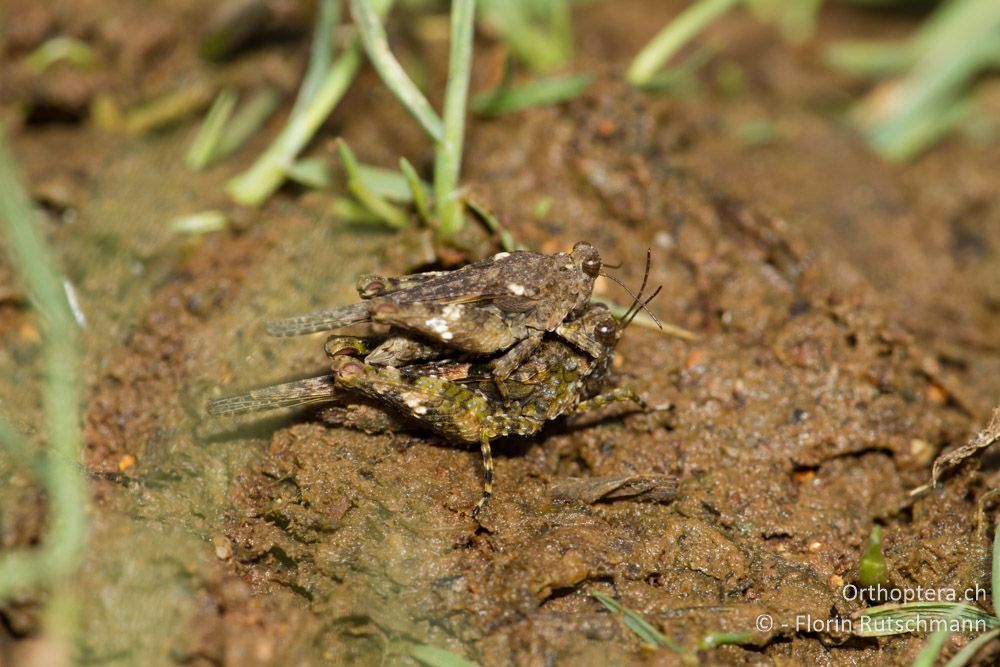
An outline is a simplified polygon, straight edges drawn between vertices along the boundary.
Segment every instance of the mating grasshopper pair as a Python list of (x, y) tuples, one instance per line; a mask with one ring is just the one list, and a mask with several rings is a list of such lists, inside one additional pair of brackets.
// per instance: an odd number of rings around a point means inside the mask
[(452, 440), (481, 444), (484, 470), (484, 493), (472, 512), (475, 518), (492, 495), (493, 467), (490, 442), (498, 436), (536, 434), (545, 423), (560, 416), (596, 408), (613, 401), (629, 400), (648, 410), (646, 404), (629, 388), (600, 393), (616, 345), (626, 325), (658, 292), (642, 301), (649, 269), (649, 256), (643, 283), (630, 308), (619, 321), (603, 305), (589, 302), (595, 277), (602, 274), (601, 258), (592, 245), (581, 242), (571, 252), (548, 255), (525, 252), (502, 253), (455, 271), (425, 273), (393, 278), (362, 276), (357, 285), (363, 302), (268, 324), (271, 335), (292, 335), (327, 330), (364, 322), (392, 325), (388, 337), (382, 340), (333, 335), (326, 343), (332, 374), (275, 386), (209, 402), (207, 412), (217, 416), (356, 397)]

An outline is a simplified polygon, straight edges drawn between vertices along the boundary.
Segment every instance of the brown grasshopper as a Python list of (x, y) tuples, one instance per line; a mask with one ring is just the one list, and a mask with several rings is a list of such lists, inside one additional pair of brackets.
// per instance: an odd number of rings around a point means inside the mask
[(648, 406), (631, 388), (623, 387), (600, 393), (618, 340), (635, 315), (659, 292), (659, 287), (646, 301), (640, 301), (642, 290), (621, 320), (615, 319), (603, 304), (588, 303), (576, 318), (563, 323), (568, 337), (546, 336), (533, 353), (509, 374), (506, 393), (499, 391), (493, 380), (496, 365), (503, 357), (477, 363), (449, 362), (410, 365), (399, 368), (369, 364), (358, 358), (372, 350), (366, 339), (332, 336), (325, 347), (332, 359), (330, 375), (270, 387), (210, 402), (207, 411), (214, 415), (235, 414), (337, 399), (345, 395), (364, 398), (376, 405), (449, 439), (466, 443), (480, 443), (484, 470), (484, 491), (472, 514), (476, 518), (492, 494), (493, 466), (490, 441), (507, 435), (529, 435), (539, 432), (546, 423), (562, 415), (588, 411), (616, 401), (631, 401), (648, 411)]
[(371, 275), (361, 276), (356, 287), (362, 302), (269, 323), (265, 327), (272, 336), (288, 336), (335, 329), (365, 322), (388, 324), (394, 328), (387, 340), (366, 355), (365, 363), (398, 367), (417, 360), (426, 360), (460, 352), (475, 355), (491, 355), (506, 350), (492, 365), (494, 377), (502, 393), (505, 389), (504, 380), (539, 346), (546, 331), (563, 335), (562, 324), (589, 301), (596, 277), (603, 274), (600, 253), (589, 243), (578, 242), (570, 253), (542, 254), (524, 251), (504, 252), (454, 271), (419, 273), (396, 278)]

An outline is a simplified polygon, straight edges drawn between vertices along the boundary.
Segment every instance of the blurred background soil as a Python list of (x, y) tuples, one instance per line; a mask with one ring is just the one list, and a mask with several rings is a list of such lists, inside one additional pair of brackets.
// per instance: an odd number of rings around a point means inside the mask
[[(327, 423), (315, 409), (215, 423), (205, 420), (204, 401), (234, 391), (324, 372), (323, 336), (278, 341), (264, 336), (262, 320), (352, 301), (355, 277), (361, 272), (400, 273), (412, 268), (407, 236), (342, 222), (329, 212), (329, 194), (287, 187), (257, 211), (228, 204), (222, 185), (264, 148), (282, 120), (278, 116), (233, 159), (197, 174), (180, 161), (197, 119), (140, 139), (102, 132), (88, 121), (88, 107), (99, 91), (138, 101), (184, 82), (270, 83), (292, 97), (307, 56), (310, 12), (290, 2), (273, 33), (222, 68), (197, 58), (199, 29), (213, 13), (205, 3), (90, 0), (27, 5), (7, 0), (0, 97), (28, 104), (12, 141), (33, 195), (46, 211), (46, 231), (86, 315), (85, 463), (92, 476), (92, 532), (87, 561), (77, 580), (83, 664), (409, 664), (412, 645), (431, 643), (484, 664), (672, 664), (672, 653), (649, 650), (587, 593), (592, 588), (614, 596), (688, 647), (709, 632), (752, 632), (749, 645), (724, 647), (704, 657), (716, 664), (909, 664), (924, 638), (863, 639), (794, 630), (796, 616), (848, 615), (859, 605), (844, 598), (872, 524), (882, 525), (892, 585), (989, 588), (989, 546), (978, 526), (977, 499), (999, 483), (995, 457), (961, 467), (927, 496), (912, 498), (938, 452), (968, 441), (1000, 398), (1000, 199), (1000, 145), (950, 139), (908, 166), (890, 166), (871, 154), (836, 114), (858, 87), (817, 63), (816, 46), (792, 48), (762, 25), (732, 16), (710, 29), (723, 55), (744, 67), (745, 84), (737, 95), (713, 90), (678, 98), (638, 92), (617, 80), (631, 57), (677, 10), (678, 2), (636, 1), (586, 3), (575, 14), (576, 68), (598, 73), (596, 84), (572, 103), (470, 122), (462, 175), (473, 193), (528, 247), (551, 253), (588, 239), (628, 285), (639, 285), (646, 248), (652, 248), (652, 281), (665, 289), (650, 306), (660, 319), (697, 333), (690, 342), (634, 325), (619, 345), (615, 378), (669, 411), (641, 415), (621, 406), (551, 425), (540, 436), (497, 443), (495, 497), (478, 525), (468, 515), (480, 492), (479, 452), (419, 433), (369, 435)], [(421, 132), (367, 68), (312, 145), (311, 154), (334, 159), (333, 137), (344, 136), (365, 161), (392, 167), (405, 154), (424, 172), (433, 156)], [(0, 263), (0, 406), (40, 441), (40, 326)], [(677, 490), (650, 500), (558, 502), (551, 490), (566, 477), (672, 474)], [(32, 545), (42, 530), (44, 502), (26, 474), (6, 473), (11, 481), (0, 488), (0, 546)], [(86, 73), (58, 66), (37, 78), (14, 63), (53, 32), (90, 39), (106, 65)], [(825, 9), (816, 44), (851, 35), (906, 33), (917, 18), (832, 5)], [(23, 656), (40, 623), (36, 598), (28, 595), (0, 610), (0, 656)], [(193, 238), (176, 235), (165, 221), (206, 208), (224, 208), (234, 228)], [(401, 54), (423, 53), (432, 92), (443, 86), (448, 44), (432, 36), (400, 42)], [(496, 44), (480, 36), (472, 87), (495, 84)], [(756, 617), (772, 614), (774, 630), (754, 631)], [(598, 284), (600, 295), (625, 300), (614, 284)]]

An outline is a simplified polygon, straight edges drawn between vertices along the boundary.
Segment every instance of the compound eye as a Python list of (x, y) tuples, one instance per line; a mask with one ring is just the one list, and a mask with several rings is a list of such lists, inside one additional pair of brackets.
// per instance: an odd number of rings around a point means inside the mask
[(599, 256), (593, 256), (585, 259), (582, 264), (582, 269), (588, 276), (595, 277), (599, 274), (602, 267), (602, 263)]
[(617, 322), (613, 319), (600, 321), (595, 327), (594, 332), (594, 336), (597, 341), (604, 345), (612, 345), (616, 342), (618, 330)]

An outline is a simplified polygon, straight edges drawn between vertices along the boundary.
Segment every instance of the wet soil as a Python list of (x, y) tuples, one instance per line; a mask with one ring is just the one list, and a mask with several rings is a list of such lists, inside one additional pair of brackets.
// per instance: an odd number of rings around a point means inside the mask
[[(209, 70), (196, 56), (196, 30), (208, 11), (195, 3), (161, 3), (154, 13), (94, 0), (85, 8), (18, 11), (3, 56), (12, 62), (53, 31), (89, 37), (102, 46), (108, 67), (77, 81), (73, 99), (52, 99), (62, 86), (5, 67), (0, 86), (28, 112), (12, 139), (35, 196), (46, 208), (46, 230), (86, 314), (85, 462), (91, 474), (92, 545), (76, 586), (81, 607), (80, 658), (87, 664), (409, 664), (412, 646), (430, 643), (486, 665), (676, 663), (667, 649), (651, 651), (588, 593), (612, 594), (686, 647), (712, 632), (750, 632), (750, 641), (701, 655), (710, 664), (910, 664), (924, 638), (858, 639), (837, 631), (795, 630), (798, 617), (845, 617), (861, 603), (844, 598), (872, 525), (883, 525), (890, 584), (908, 588), (989, 588), (989, 544), (979, 524), (979, 498), (999, 482), (995, 458), (965, 464), (924, 497), (911, 497), (938, 453), (966, 442), (1000, 399), (997, 302), (1000, 147), (952, 140), (908, 167), (890, 167), (869, 154), (838, 116), (857, 87), (822, 68), (815, 47), (793, 50), (762, 27), (735, 16), (709, 33), (722, 49), (702, 74), (702, 94), (671, 98), (632, 91), (612, 76), (676, 9), (670, 2), (593, 3), (579, 10), (577, 68), (598, 73), (597, 84), (573, 103), (470, 124), (463, 175), (471, 191), (528, 246), (551, 253), (584, 238), (597, 246), (627, 285), (639, 284), (646, 248), (652, 248), (652, 281), (665, 287), (651, 307), (660, 319), (696, 332), (691, 342), (633, 325), (618, 348), (614, 378), (667, 410), (645, 415), (620, 406), (552, 424), (538, 437), (497, 442), (495, 497), (477, 523), (468, 515), (480, 492), (479, 453), (419, 432), (367, 434), (332, 424), (316, 409), (230, 422), (206, 421), (204, 401), (242, 389), (323, 372), (322, 337), (279, 341), (263, 335), (262, 320), (352, 300), (356, 274), (409, 269), (405, 236), (344, 223), (328, 212), (329, 194), (286, 188), (257, 212), (227, 205), (222, 184), (259, 153), (282, 119), (276, 119), (237, 157), (202, 174), (191, 173), (180, 162), (196, 122), (138, 139), (103, 133), (82, 121), (95, 90), (139, 100), (185, 78), (212, 77), (246, 84), (254, 73), (291, 94), (305, 54), (306, 24), (243, 52), (234, 63)], [(364, 160), (390, 166), (403, 154), (425, 169), (431, 157), (426, 141), (370, 72), (363, 73), (311, 152), (333, 158), (329, 139), (342, 134)], [(8, 266), (0, 266), (0, 405), (40, 442), (39, 324), (16, 291)], [(30, 545), (41, 532), (43, 501), (25, 474), (5, 468), (0, 497), (2, 546)], [(569, 500), (560, 492), (571, 479), (663, 475), (669, 492)], [(819, 39), (906, 29), (914, 19), (833, 9), (826, 14)], [(167, 219), (213, 206), (226, 209), (236, 228), (190, 240), (171, 233)], [(37, 600), (29, 596), (3, 610), (1, 652), (38, 632)], [(425, 56), (431, 89), (441, 89), (443, 43), (401, 37), (401, 52)], [(712, 87), (717, 70), (736, 60), (744, 69), (745, 86), (737, 96)], [(488, 86), (498, 47), (485, 38), (478, 44), (475, 83)], [(747, 127), (770, 127), (766, 141), (748, 140)], [(601, 296), (623, 299), (616, 285), (599, 283)], [(775, 620), (771, 630), (754, 627), (764, 613)]]

